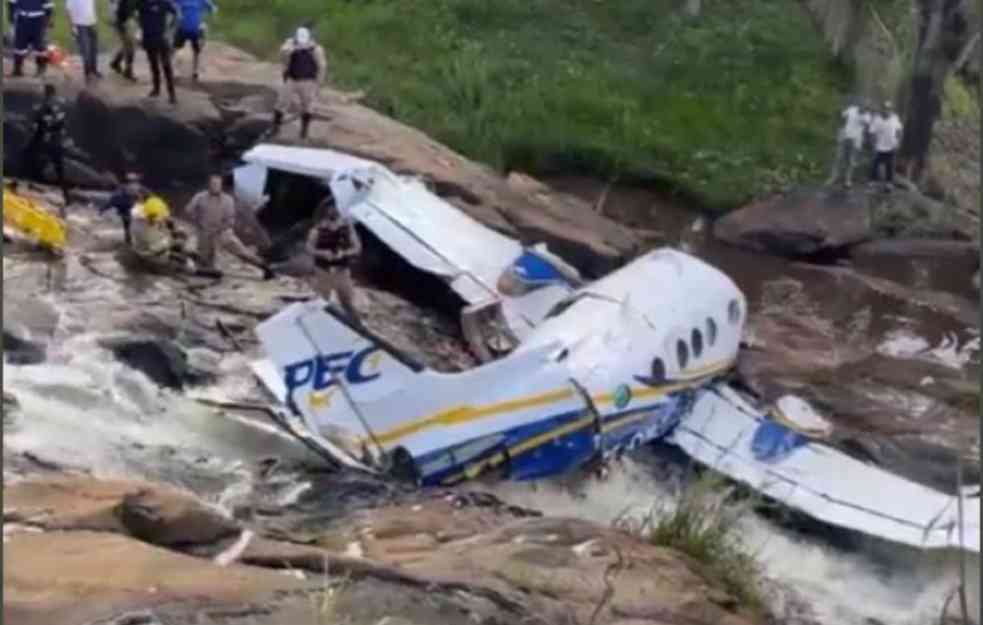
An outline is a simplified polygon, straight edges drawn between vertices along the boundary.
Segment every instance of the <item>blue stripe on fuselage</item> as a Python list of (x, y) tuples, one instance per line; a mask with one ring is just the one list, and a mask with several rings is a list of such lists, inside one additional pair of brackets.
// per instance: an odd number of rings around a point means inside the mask
[[(518, 481), (543, 478), (564, 473), (586, 462), (602, 451), (608, 453), (624, 449), (641, 433), (637, 442), (646, 443), (666, 435), (678, 424), (693, 392), (686, 390), (663, 397), (658, 402), (604, 415), (602, 425), (606, 431), (599, 446), (596, 440), (596, 428), (593, 421), (588, 421), (573, 430), (545, 440), (534, 447), (508, 457), (508, 477)], [(503, 438), (499, 444), (471, 458), (460, 459), (422, 478), (423, 485), (436, 485), (459, 475), (468, 467), (521, 445), (526, 441), (566, 427), (585, 419), (587, 412), (581, 409), (562, 413), (499, 433)], [(472, 442), (470, 441), (429, 453), (416, 459), (417, 466), (421, 467)]]

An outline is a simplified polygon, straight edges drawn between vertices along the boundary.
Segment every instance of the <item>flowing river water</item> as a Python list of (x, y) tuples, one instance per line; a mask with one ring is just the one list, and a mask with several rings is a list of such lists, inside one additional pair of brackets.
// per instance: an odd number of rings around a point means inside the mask
[[(256, 463), (270, 457), (317, 464), (312, 454), (261, 420), (222, 413), (194, 401), (190, 394), (233, 400), (258, 396), (244, 356), (232, 352), (213, 363), (219, 375), (216, 383), (187, 393), (164, 389), (117, 360), (100, 343), (101, 337), (133, 329), (118, 313), (141, 308), (152, 313), (174, 307), (175, 303), (147, 294), (145, 303), (132, 284), (100, 278), (70, 258), (65, 281), (57, 288), (48, 289), (45, 265), (16, 257), (4, 257), (4, 294), (7, 313), (13, 301), (29, 330), (39, 335), (50, 330), (52, 338), (45, 362), (38, 364), (3, 363), (4, 387), (16, 397), (17, 407), (4, 413), (5, 484), (54, 464), (107, 477), (145, 478), (179, 485), (228, 510), (247, 499), (256, 487)], [(745, 540), (760, 556), (776, 608), (784, 623), (835, 625), (926, 625), (937, 622), (941, 606), (958, 581), (958, 557), (951, 553), (925, 553), (867, 540), (846, 549), (820, 535), (806, 535), (780, 527), (749, 512), (744, 521)], [(673, 502), (675, 492), (657, 476), (644, 452), (617, 470), (607, 481), (590, 483), (577, 495), (557, 484), (497, 484), (490, 489), (507, 501), (552, 513), (584, 517), (606, 524), (627, 510), (642, 515), (654, 505)], [(869, 337), (891, 353), (929, 355), (963, 372), (979, 367), (978, 329), (932, 313), (893, 310), (880, 298), (872, 297), (869, 304), (874, 322), (868, 328)], [(750, 303), (761, 302), (772, 281), (791, 278), (815, 285), (814, 273), (786, 261), (744, 253), (713, 242), (705, 222), (688, 213), (661, 206), (650, 227), (661, 231), (667, 241), (702, 256), (728, 272), (746, 292)], [(928, 265), (914, 268), (871, 267), (889, 277), (906, 270), (925, 276), (932, 288), (975, 299), (969, 280), (947, 275), (944, 267)], [(89, 233), (88, 249), (96, 254), (117, 236), (111, 218), (71, 217)], [(281, 480), (270, 503), (285, 506), (297, 500), (316, 483), (300, 469)], [(972, 612), (978, 614), (979, 557), (969, 559)], [(608, 197), (612, 204), (651, 203), (653, 197), (626, 191)], [(834, 314), (837, 300), (811, 290), (819, 310)], [(577, 180), (556, 180), (552, 183), (572, 191), (589, 192)], [(54, 310), (58, 316), (46, 327), (45, 312)], [(202, 349), (202, 358), (215, 356)]]

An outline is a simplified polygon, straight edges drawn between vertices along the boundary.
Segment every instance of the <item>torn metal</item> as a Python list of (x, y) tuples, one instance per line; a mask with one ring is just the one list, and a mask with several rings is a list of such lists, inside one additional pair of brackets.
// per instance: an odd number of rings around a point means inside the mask
[(424, 485), (451, 484), (484, 474), (525, 481), (563, 473), (661, 439), (677, 446), (695, 460), (771, 498), (827, 523), (916, 547), (979, 550), (979, 488), (963, 502), (964, 546), (958, 540), (957, 498), (927, 488), (850, 457), (824, 442), (829, 424), (802, 402), (785, 399), (772, 411), (744, 397), (727, 384), (740, 348), (747, 309), (745, 297), (728, 276), (699, 259), (670, 248), (653, 250), (598, 281), (583, 284), (578, 274), (543, 246), (528, 247), (487, 228), (429, 192), (420, 181), (394, 174), (380, 165), (331, 151), (261, 146), (246, 155), (247, 166), (236, 173), (237, 193), (261, 194), (266, 170), (279, 169), (317, 178), (329, 186), (339, 206), (417, 269), (441, 277), (468, 305), (462, 310), (461, 327), (484, 364), (452, 375), (427, 369), (367, 330), (352, 325), (320, 299), (291, 304), (256, 327), (266, 358), (253, 364), (254, 372), (281, 404), (283, 413), (316, 440), (327, 441), (331, 432), (344, 432), (353, 442), (347, 451), (331, 446), (352, 465), (360, 455), (367, 463)]

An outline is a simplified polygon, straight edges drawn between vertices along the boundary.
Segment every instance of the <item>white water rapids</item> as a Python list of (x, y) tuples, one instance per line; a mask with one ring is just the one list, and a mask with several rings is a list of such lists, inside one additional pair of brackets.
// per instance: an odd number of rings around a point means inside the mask
[[(226, 416), (181, 394), (159, 388), (145, 376), (116, 361), (110, 352), (99, 346), (98, 339), (116, 330), (110, 312), (115, 308), (134, 307), (130, 293), (115, 283), (96, 280), (73, 263), (62, 294), (37, 294), (61, 314), (44, 364), (34, 365), (3, 364), (4, 390), (15, 395), (18, 404), (4, 419), (4, 482), (11, 483), (31, 465), (24, 455), (101, 476), (156, 480), (180, 486), (227, 510), (253, 488), (255, 464), (265, 457), (317, 461), (305, 448), (261, 421)], [(923, 553), (897, 546), (872, 545), (860, 552), (846, 552), (820, 539), (791, 533), (749, 512), (744, 518), (744, 541), (761, 558), (768, 581), (768, 593), (785, 625), (935, 625), (946, 597), (958, 583), (958, 558), (950, 553)], [(627, 462), (606, 481), (587, 484), (585, 497), (574, 496), (554, 484), (499, 483), (491, 491), (511, 503), (541, 510), (548, 514), (576, 516), (607, 524), (627, 509), (640, 516), (656, 505), (671, 504), (675, 497), (669, 486), (656, 480), (644, 462)], [(221, 377), (217, 385), (195, 390), (195, 394), (231, 400), (244, 396), (255, 383), (242, 356), (227, 356), (220, 364)], [(882, 345), (883, 352), (901, 354), (930, 351), (937, 359), (958, 365), (965, 356), (950, 343), (933, 346), (916, 336), (899, 335)], [(38, 269), (15, 269), (4, 260), (4, 288), (39, 293)], [(971, 557), (968, 584), (973, 613), (979, 614), (979, 557)], [(311, 486), (300, 474), (284, 487), (278, 505), (287, 505)]]
[[(116, 362), (86, 334), (67, 339), (50, 351), (48, 363), (29, 366), (4, 365), (4, 387), (18, 399), (13, 428), (5, 427), (5, 455), (29, 452), (41, 459), (92, 472), (103, 477), (139, 477), (164, 481), (192, 490), (219, 505), (250, 490), (250, 464), (265, 456), (310, 457), (303, 448), (271, 429), (249, 420), (232, 420), (181, 395), (159, 389), (142, 374)], [(758, 554), (770, 581), (768, 594), (785, 624), (860, 625), (927, 625), (937, 622), (944, 599), (958, 583), (958, 558), (951, 554), (922, 553), (899, 547), (875, 547), (865, 553), (846, 553), (816, 539), (795, 535), (748, 512), (744, 520), (745, 543)], [(639, 516), (674, 500), (670, 486), (657, 482), (643, 464), (626, 462), (604, 482), (594, 482), (586, 487), (585, 497), (576, 497), (556, 485), (503, 483), (490, 490), (511, 503), (538, 509), (548, 514), (582, 517), (605, 524), (626, 511)], [(251, 384), (242, 357), (231, 357), (224, 363), (227, 373), (220, 385), (203, 390), (212, 397), (227, 396)], [(978, 613), (979, 558), (970, 558), (971, 608)], [(296, 497), (308, 486), (299, 477), (292, 496)], [(8, 469), (5, 481), (16, 479)]]

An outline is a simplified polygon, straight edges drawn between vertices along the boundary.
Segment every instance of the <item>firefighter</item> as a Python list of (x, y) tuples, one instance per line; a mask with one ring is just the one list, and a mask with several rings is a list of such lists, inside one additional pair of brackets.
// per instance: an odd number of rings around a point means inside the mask
[(175, 240), (176, 227), (171, 218), (168, 206), (160, 197), (152, 195), (143, 202), (135, 205), (131, 213), (132, 220), (131, 229), (132, 235), (131, 248), (135, 254), (154, 269), (170, 273), (176, 271), (193, 271), (194, 267), (184, 250), (180, 240)]
[(9, 12), (10, 20), (14, 25), (14, 63), (13, 76), (18, 77), (23, 76), (23, 63), (28, 53), (33, 49), (36, 65), (36, 76), (41, 76), (45, 73), (48, 61), (47, 56), (46, 32), (53, 24), (53, 14), (54, 4), (53, 0), (9, 0)]
[(54, 166), (57, 183), (62, 190), (65, 206), (60, 213), (64, 218), (69, 200), (69, 192), (64, 169), (64, 150), (66, 115), (63, 107), (56, 97), (55, 85), (45, 83), (42, 103), (35, 109), (33, 134), (25, 150), (24, 160), (32, 177), (44, 181), (44, 167), (49, 163)]

